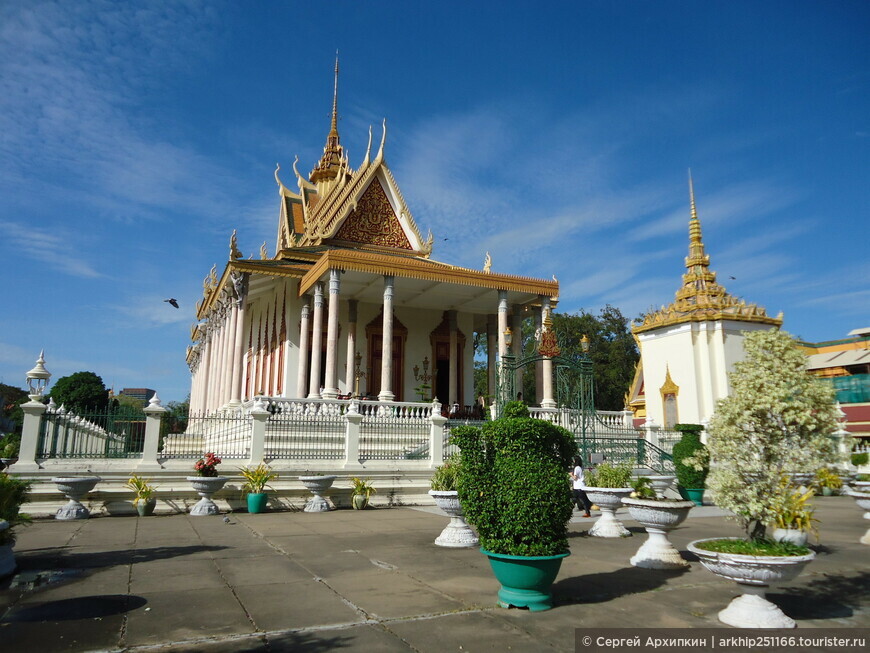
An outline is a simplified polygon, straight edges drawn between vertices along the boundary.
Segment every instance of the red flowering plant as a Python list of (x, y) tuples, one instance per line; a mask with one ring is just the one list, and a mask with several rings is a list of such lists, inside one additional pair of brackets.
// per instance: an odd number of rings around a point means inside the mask
[(204, 458), (199, 459), (195, 464), (194, 468), (199, 476), (208, 477), (217, 477), (218, 475), (216, 468), (217, 465), (221, 463), (221, 459), (213, 453), (206, 453)]

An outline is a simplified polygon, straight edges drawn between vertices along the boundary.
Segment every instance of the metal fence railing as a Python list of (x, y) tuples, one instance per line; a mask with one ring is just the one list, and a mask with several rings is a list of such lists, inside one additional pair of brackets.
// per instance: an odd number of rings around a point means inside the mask
[(346, 423), (343, 415), (337, 411), (324, 411), (307, 415), (287, 411), (274, 413), (267, 422), (264, 450), (264, 457), (268, 459), (336, 460), (345, 456)]
[(122, 406), (105, 408), (100, 410), (67, 411), (64, 407), (46, 411), (41, 421), (37, 446), (37, 457), (44, 458), (132, 458), (141, 457), (143, 449), (145, 428), (145, 416), (142, 411)]
[(365, 417), (360, 423), (359, 460), (385, 460), (424, 459), (428, 457), (431, 421), (428, 416), (412, 415), (396, 417), (386, 415)]
[(672, 456), (641, 438), (624, 438), (604, 437), (602, 438), (577, 438), (577, 444), (584, 461), (595, 463), (605, 461), (616, 464), (628, 464), (635, 468), (639, 468), (652, 471), (659, 474), (673, 473), (673, 463)]
[(207, 452), (211, 452), (222, 458), (243, 459), (250, 456), (251, 426), (252, 418), (239, 408), (208, 413), (190, 413), (185, 421), (186, 428), (184, 432), (166, 434), (161, 443), (161, 456), (168, 459), (197, 459)]

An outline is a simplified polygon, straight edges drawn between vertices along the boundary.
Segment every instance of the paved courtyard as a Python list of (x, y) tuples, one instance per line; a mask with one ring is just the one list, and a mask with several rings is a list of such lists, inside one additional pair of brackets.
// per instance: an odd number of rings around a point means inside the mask
[[(75, 522), (41, 521), (21, 530), (16, 550), (20, 573), (0, 583), (0, 641), (3, 651), (287, 651), (574, 651), (574, 628), (613, 627), (726, 628), (715, 616), (737, 592), (736, 585), (713, 576), (685, 552), (688, 541), (711, 536), (739, 535), (737, 527), (712, 506), (698, 509), (670, 538), (692, 563), (686, 572), (663, 572), (634, 568), (627, 562), (646, 536), (625, 510), (619, 513), (635, 537), (608, 541), (584, 536), (593, 520), (574, 517), (570, 526), (572, 555), (565, 560), (554, 588), (557, 607), (541, 614), (495, 606), (497, 586), (486, 559), (475, 549), (449, 550), (432, 544), (448, 520), (433, 508), (395, 507), (314, 514), (295, 512), (217, 516), (104, 517)], [(817, 558), (796, 581), (773, 589), (768, 596), (803, 627), (870, 628), (870, 548), (857, 542), (869, 525), (852, 499), (846, 496), (816, 498), (821, 535)]]

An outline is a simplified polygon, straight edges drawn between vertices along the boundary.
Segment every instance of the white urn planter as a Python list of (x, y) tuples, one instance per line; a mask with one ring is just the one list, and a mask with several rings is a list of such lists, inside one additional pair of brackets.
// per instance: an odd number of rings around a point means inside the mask
[(221, 476), (214, 477), (194, 476), (189, 476), (187, 479), (201, 498), (189, 511), (191, 515), (195, 516), (214, 515), (220, 513), (220, 508), (212, 501), (212, 496), (221, 489), (229, 479)]
[(52, 478), (52, 482), (56, 484), (59, 491), (65, 495), (69, 502), (58, 510), (54, 517), (59, 520), (87, 519), (90, 514), (89, 510), (81, 503), (81, 499), (97, 485), (102, 479), (95, 476), (93, 477), (58, 477)]
[(464, 518), (464, 512), (459, 500), (457, 491), (442, 491), (430, 490), (428, 495), (432, 496), (437, 506), (450, 518), (450, 522), (436, 539), (434, 543), (438, 546), (453, 548), (460, 548), (475, 547), (479, 545), (479, 539)]
[(648, 534), (648, 538), (629, 561), (633, 566), (652, 569), (675, 570), (689, 568), (689, 563), (680, 556), (679, 552), (668, 539), (667, 533), (683, 522), (695, 505), (693, 501), (679, 500), (655, 500), (632, 498), (623, 498), (622, 502), (628, 509), (631, 516), (643, 526)]
[[(16, 568), (16, 563), (12, 544), (8, 544), (4, 545), (0, 545), (0, 578), (4, 578), (12, 574)], [(0, 533), (10, 528), (9, 523), (5, 520), (0, 520)]]
[(644, 476), (650, 480), (650, 485), (659, 498), (664, 498), (664, 493), (671, 488), (676, 479), (676, 475), (656, 475), (652, 476)]
[[(870, 519), (870, 492), (860, 492), (852, 491), (850, 494), (856, 501), (859, 507), (865, 511), (864, 516), (863, 514), (864, 519)], [(867, 531), (860, 539), (860, 543), (867, 545), (870, 545), (870, 527)]]
[(308, 501), (304, 508), (304, 512), (325, 512), (333, 509), (328, 499), (323, 497), (337, 477), (333, 475), (328, 476), (303, 476), (298, 478), (313, 495)]
[(710, 538), (689, 543), (688, 549), (698, 557), (704, 567), (716, 575), (737, 582), (744, 593), (732, 601), (727, 608), (719, 612), (719, 620), (729, 625), (741, 628), (796, 628), (796, 623), (772, 603), (765, 598), (765, 589), (772, 584), (789, 581), (798, 576), (805, 566), (815, 558), (814, 552), (801, 556), (759, 556), (732, 554), (710, 551), (697, 547), (699, 543), (729, 538)]
[(587, 487), (585, 491), (589, 500), (600, 508), (602, 514), (587, 533), (592, 536), (609, 538), (628, 537), (632, 535), (615, 516), (616, 510), (621, 507), (623, 498), (627, 498), (633, 492), (633, 488), (613, 488)]
[(772, 533), (772, 539), (777, 542), (785, 542), (793, 544), (797, 546), (805, 546), (808, 540), (808, 532), (799, 529), (787, 528), (775, 528)]

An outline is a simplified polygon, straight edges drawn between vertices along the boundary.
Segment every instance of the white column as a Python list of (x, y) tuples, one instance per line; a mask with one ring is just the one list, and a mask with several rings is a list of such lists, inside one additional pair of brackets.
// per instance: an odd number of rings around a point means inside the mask
[(507, 350), (505, 338), (505, 332), (508, 328), (507, 311), (507, 291), (499, 289), (498, 294), (498, 354), (500, 359), (507, 354)]
[(449, 385), (448, 394), (450, 407), (457, 403), (461, 403), (458, 396), (458, 360), (457, 351), (458, 347), (457, 326), (457, 312), (451, 309), (448, 313), (449, 337), (449, 345), (450, 349), (449, 356)]
[(358, 300), (348, 300), (347, 350), (346, 363), (346, 394), (353, 395), (355, 391), (355, 373), (356, 335), (358, 304)]
[[(541, 382), (542, 392), (540, 405), (545, 408), (556, 408), (556, 403), (553, 396), (553, 371), (552, 360), (549, 356), (542, 361), (541, 370)], [(543, 316), (550, 312), (550, 298), (542, 296), (541, 301), (542, 305), (541, 310)]]
[(206, 411), (210, 410), (211, 386), (213, 373), (213, 339), (214, 335), (210, 323), (207, 322), (204, 328), (206, 334), (205, 336), (206, 340), (203, 361), (206, 373), (203, 379), (202, 396), (202, 409)]
[(300, 328), (298, 360), (298, 366), (296, 392), (297, 398), (305, 398), (308, 385), (309, 341), (310, 319), (310, 298), (307, 294), (302, 297)]
[(232, 396), (232, 385), (233, 369), (235, 366), (234, 354), (236, 319), (236, 310), (235, 302), (230, 302), (225, 320), (225, 364), (223, 374), (223, 384), (221, 401), (224, 406), (229, 402)]
[(394, 276), (385, 274), (384, 279), (383, 306), (382, 348), (381, 387), (378, 397), (380, 401), (394, 401), (395, 396), (392, 390), (392, 371), (393, 309)]
[(322, 336), (323, 304), (324, 300), (323, 293), (323, 286), (322, 282), (317, 282), (315, 286), (312, 343), (309, 388), (308, 398), (320, 398), (321, 353), (322, 347)]
[(497, 319), (493, 313), (487, 316), (487, 395), (494, 398), (496, 387), (496, 359), (498, 348)]
[[(535, 364), (535, 397), (540, 406), (543, 398), (543, 360), (538, 360)], [(542, 307), (538, 306), (533, 308), (535, 334), (543, 334)], [(543, 295), (538, 297), (543, 303)], [(536, 341), (535, 345), (536, 349), (538, 345)]]
[(241, 404), (242, 398), (242, 381), (244, 374), (244, 331), (246, 308), (245, 296), (241, 296), (236, 300), (235, 319), (236, 317), (235, 331), (233, 365), (231, 404), (236, 405)]
[(336, 269), (330, 269), (327, 339), (325, 387), (322, 398), (335, 399), (339, 393), (337, 386), (337, 364), (338, 328), (340, 285), (340, 271)]
[[(513, 305), (512, 320), (512, 332), (513, 336), (512, 345), (512, 353), (515, 358), (515, 361), (519, 361), (522, 355), (522, 306), (518, 304)], [(515, 393), (521, 393), (523, 390), (523, 368), (517, 368), (514, 372), (515, 377), (514, 381)], [(528, 400), (524, 395), (522, 400)], [(516, 399), (515, 395), (512, 399)]]

